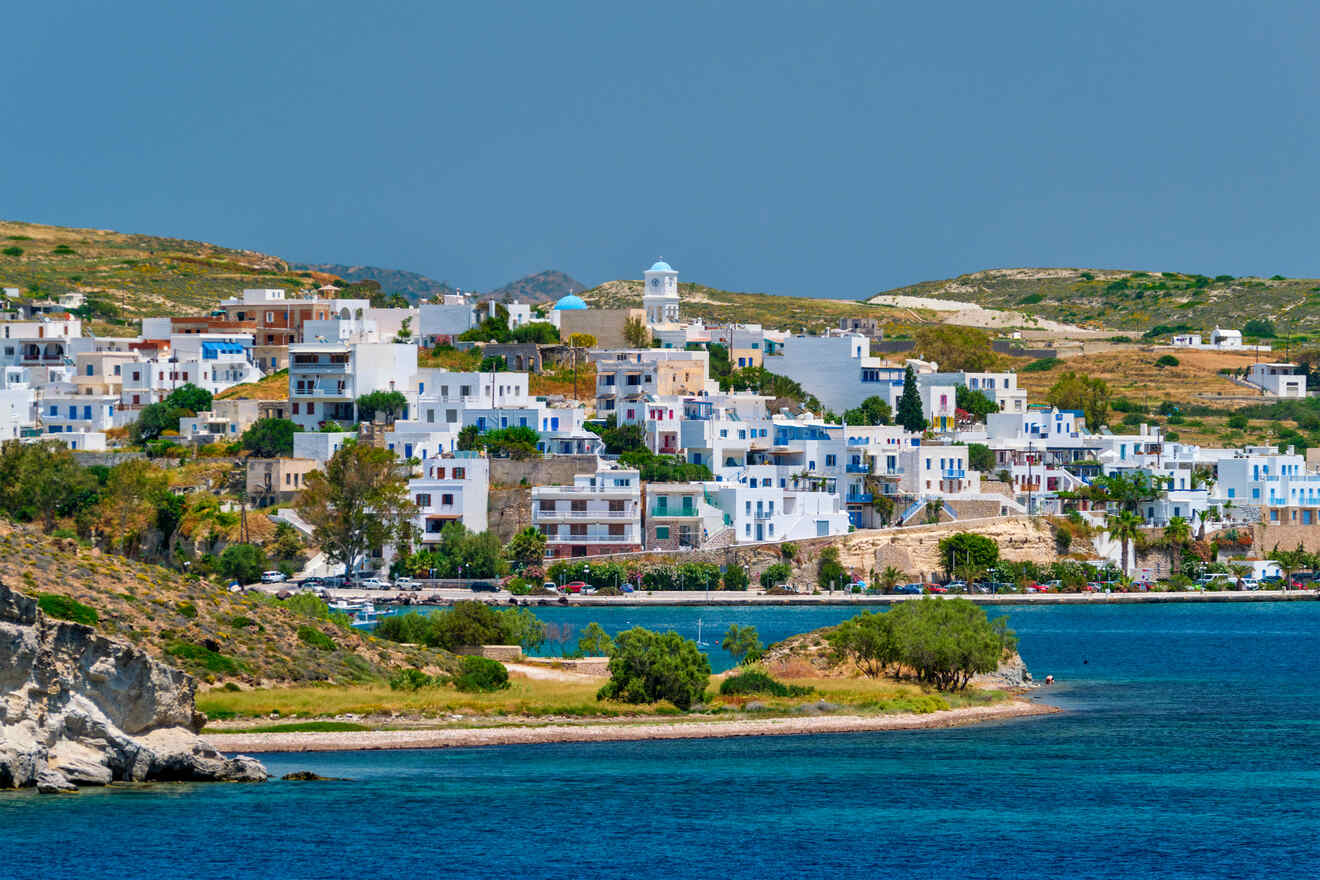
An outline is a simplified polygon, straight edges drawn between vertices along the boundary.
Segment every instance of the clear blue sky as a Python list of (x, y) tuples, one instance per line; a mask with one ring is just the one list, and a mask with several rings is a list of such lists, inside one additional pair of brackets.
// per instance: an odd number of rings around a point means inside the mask
[(991, 267), (1060, 265), (1319, 276), (1320, 10), (1314, 2), (1160, 2), (1156, 0), (900, 3), (362, 2), (77, 3), (43, 0), (8, 7), (0, 98), (0, 217), (193, 238), (315, 262), (361, 263), (412, 270), (483, 290), (543, 268), (559, 268), (590, 284), (639, 273), (661, 254), (688, 279), (731, 289), (852, 298), (897, 285)]

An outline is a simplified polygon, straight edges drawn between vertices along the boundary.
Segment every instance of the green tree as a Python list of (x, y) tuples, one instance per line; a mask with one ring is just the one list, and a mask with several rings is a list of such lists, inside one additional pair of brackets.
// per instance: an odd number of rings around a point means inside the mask
[(987, 415), (999, 412), (999, 406), (995, 400), (981, 391), (970, 389), (962, 385), (958, 385), (955, 390), (956, 406), (972, 415), (978, 421), (984, 422)]
[(456, 442), (457, 449), (460, 451), (471, 451), (481, 449), (483, 444), (480, 438), (480, 429), (474, 424), (470, 424), (465, 426), (459, 430)]
[(1173, 516), (1169, 521), (1163, 531), (1163, 537), (1171, 553), (1171, 568), (1173, 572), (1181, 571), (1181, 557), (1186, 548), (1191, 542), (1192, 536), (1190, 524), (1186, 519), (1180, 516)]
[(752, 626), (741, 626), (737, 624), (731, 624), (725, 634), (721, 644), (722, 649), (731, 655), (739, 663), (749, 663), (759, 659), (763, 651), (763, 647), (756, 629)]
[(1140, 537), (1140, 530), (1143, 524), (1142, 518), (1132, 511), (1123, 510), (1120, 514), (1108, 516), (1106, 523), (1106, 532), (1111, 539), (1121, 541), (1121, 565), (1122, 573), (1126, 577), (1128, 573), (1129, 547)]
[(683, 638), (673, 631), (659, 634), (637, 626), (619, 634), (615, 640), (615, 650), (609, 661), (610, 681), (598, 692), (598, 699), (622, 701), (628, 703), (652, 703), (666, 700), (685, 711), (702, 698), (709, 681), (710, 668), (708, 659), (692, 640)]
[(311, 471), (305, 478), (305, 488), (293, 505), (302, 518), (313, 526), (315, 539), (330, 560), (345, 564), (346, 574), (351, 575), (371, 549), (381, 547), (400, 536), (416, 511), (408, 493), (406, 477), (399, 469), (392, 451), (349, 442), (343, 445), (328, 461), (324, 469)]
[(186, 410), (194, 414), (210, 410), (213, 398), (212, 393), (191, 383), (187, 383), (171, 392), (164, 400), (165, 405), (173, 408)]
[(23, 521), (39, 520), (47, 531), (53, 528), (57, 518), (76, 515), (97, 503), (100, 495), (100, 485), (96, 475), (78, 464), (72, 452), (61, 444), (50, 442), (26, 444), (12, 439), (0, 445), (0, 507), (9, 517)]
[(372, 421), (377, 413), (383, 414), (386, 418), (387, 422), (391, 423), (407, 410), (407, 399), (401, 392), (377, 390), (358, 397), (356, 402), (359, 421), (366, 422)]
[(1280, 550), (1277, 544), (1266, 558), (1278, 564), (1283, 573), (1283, 590), (1287, 590), (1291, 587), (1292, 576), (1295, 572), (1306, 568), (1310, 561), (1310, 556), (1300, 544), (1295, 550)]
[(1111, 397), (1109, 386), (1101, 379), (1083, 376), (1067, 370), (1048, 391), (1047, 399), (1051, 406), (1061, 409), (1078, 411), (1083, 414), (1088, 428), (1093, 431), (1098, 430), (1107, 420)]
[(787, 582), (792, 573), (791, 566), (787, 563), (782, 562), (770, 565), (763, 570), (760, 576), (760, 582), (763, 588), (770, 590)]
[(941, 561), (945, 571), (952, 571), (956, 566), (969, 564), (984, 568), (993, 567), (999, 560), (999, 548), (995, 539), (969, 532), (959, 532), (940, 539), (939, 546)]
[(302, 428), (290, 420), (277, 418), (262, 418), (254, 422), (243, 434), (240, 439), (241, 445), (255, 456), (262, 458), (288, 457), (293, 455), (294, 435)]
[(623, 332), (624, 338), (630, 348), (647, 348), (650, 344), (651, 335), (647, 324), (639, 318), (633, 317), (625, 321)]
[(582, 348), (591, 349), (597, 347), (597, 339), (594, 335), (586, 333), (575, 333), (570, 335), (569, 341), (569, 345), (576, 348)]
[(878, 396), (872, 396), (863, 400), (857, 408), (845, 410), (842, 416), (843, 423), (847, 425), (873, 426), (890, 424), (893, 414), (890, 405)]
[(138, 459), (123, 462), (111, 468), (107, 475), (106, 483), (95, 512), (97, 528), (110, 546), (119, 548), (125, 555), (132, 556), (146, 533), (158, 520), (158, 510), (169, 490), (169, 477), (150, 462)]
[(841, 563), (838, 548), (832, 545), (824, 548), (818, 557), (817, 570), (818, 585), (823, 589), (840, 589), (848, 583), (847, 573)]
[(879, 575), (879, 584), (886, 593), (892, 590), (904, 579), (904, 573), (894, 566), (891, 565), (884, 568)]
[(560, 340), (559, 333), (552, 323), (545, 322), (531, 322), (515, 328), (511, 331), (511, 341), (521, 343), (531, 343), (549, 345), (559, 344)]
[(505, 555), (512, 561), (522, 566), (538, 565), (544, 560), (547, 538), (535, 527), (529, 526), (516, 533), (505, 548)]
[(993, 472), (996, 466), (995, 454), (987, 445), (978, 443), (968, 443), (969, 457), (969, 467), (974, 470), (980, 471), (987, 474)]
[(515, 426), (489, 431), (478, 438), (478, 442), (485, 447), (492, 457), (506, 457), (518, 460), (524, 460), (540, 457), (541, 453), (537, 447), (540, 438), (538, 432), (527, 426)]
[(747, 570), (737, 563), (734, 563), (727, 566), (722, 579), (724, 589), (731, 591), (743, 591), (747, 590), (749, 582)]
[(413, 318), (410, 315), (401, 321), (400, 328), (397, 332), (393, 342), (400, 344), (406, 344), (412, 341), (412, 332), (411, 330)]
[(182, 418), (194, 415), (196, 411), (174, 406), (167, 402), (146, 405), (139, 411), (138, 419), (129, 426), (129, 434), (131, 442), (141, 445), (157, 439), (166, 432), (177, 432)]
[(258, 582), (266, 568), (266, 559), (260, 548), (251, 544), (240, 543), (228, 545), (219, 557), (218, 570), (225, 577), (246, 584)]
[(600, 625), (593, 621), (587, 625), (577, 643), (577, 651), (580, 655), (590, 657), (609, 657), (615, 649), (614, 641)]
[(845, 621), (829, 632), (827, 639), (837, 656), (848, 656), (863, 674), (871, 678), (877, 678), (884, 674), (887, 667), (898, 662), (901, 658), (898, 642), (892, 624), (895, 619), (887, 613), (864, 612)]
[(912, 365), (907, 365), (905, 372), (904, 385), (897, 409), (897, 423), (908, 431), (919, 432), (926, 430), (927, 422)]

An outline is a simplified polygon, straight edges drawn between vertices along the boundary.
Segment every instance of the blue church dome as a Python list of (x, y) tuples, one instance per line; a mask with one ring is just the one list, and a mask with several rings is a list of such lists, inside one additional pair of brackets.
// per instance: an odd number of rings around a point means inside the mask
[(659, 271), (670, 272), (674, 271), (668, 263), (662, 260), (659, 260), (653, 264), (648, 271)]
[(581, 298), (574, 294), (569, 294), (560, 298), (555, 304), (554, 309), (559, 310), (584, 310), (588, 309), (587, 303)]

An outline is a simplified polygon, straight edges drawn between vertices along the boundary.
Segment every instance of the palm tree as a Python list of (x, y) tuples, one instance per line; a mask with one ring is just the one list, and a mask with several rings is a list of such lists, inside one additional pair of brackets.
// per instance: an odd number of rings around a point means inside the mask
[(1190, 541), (1191, 533), (1188, 521), (1180, 516), (1175, 516), (1170, 519), (1163, 532), (1163, 537), (1170, 547), (1172, 567), (1175, 573), (1181, 573), (1181, 558), (1183, 550)]
[(1138, 515), (1130, 511), (1123, 511), (1117, 515), (1112, 515), (1107, 519), (1106, 531), (1110, 538), (1121, 541), (1121, 568), (1125, 578), (1128, 573), (1129, 546), (1138, 539), (1143, 521)]
[(1310, 557), (1300, 544), (1295, 550), (1279, 550), (1277, 545), (1267, 558), (1272, 561), (1276, 562), (1284, 573), (1283, 590), (1288, 590), (1291, 584), (1291, 578), (1293, 573), (1303, 568), (1308, 564)]
[(1199, 524), (1197, 540), (1204, 541), (1207, 526), (1207, 522), (1211, 517), (1211, 510), (1207, 508), (1200, 511), (1196, 514)]
[(880, 572), (878, 580), (880, 584), (886, 592), (890, 591), (903, 580), (904, 574), (894, 566), (890, 565), (885, 568)]

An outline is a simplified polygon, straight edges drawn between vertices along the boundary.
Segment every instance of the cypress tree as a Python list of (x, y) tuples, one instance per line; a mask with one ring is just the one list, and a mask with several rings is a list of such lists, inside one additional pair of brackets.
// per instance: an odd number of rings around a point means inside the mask
[(897, 422), (907, 430), (917, 432), (922, 431), (926, 428), (927, 424), (913, 369), (909, 364), (905, 370), (904, 388), (897, 407)]

